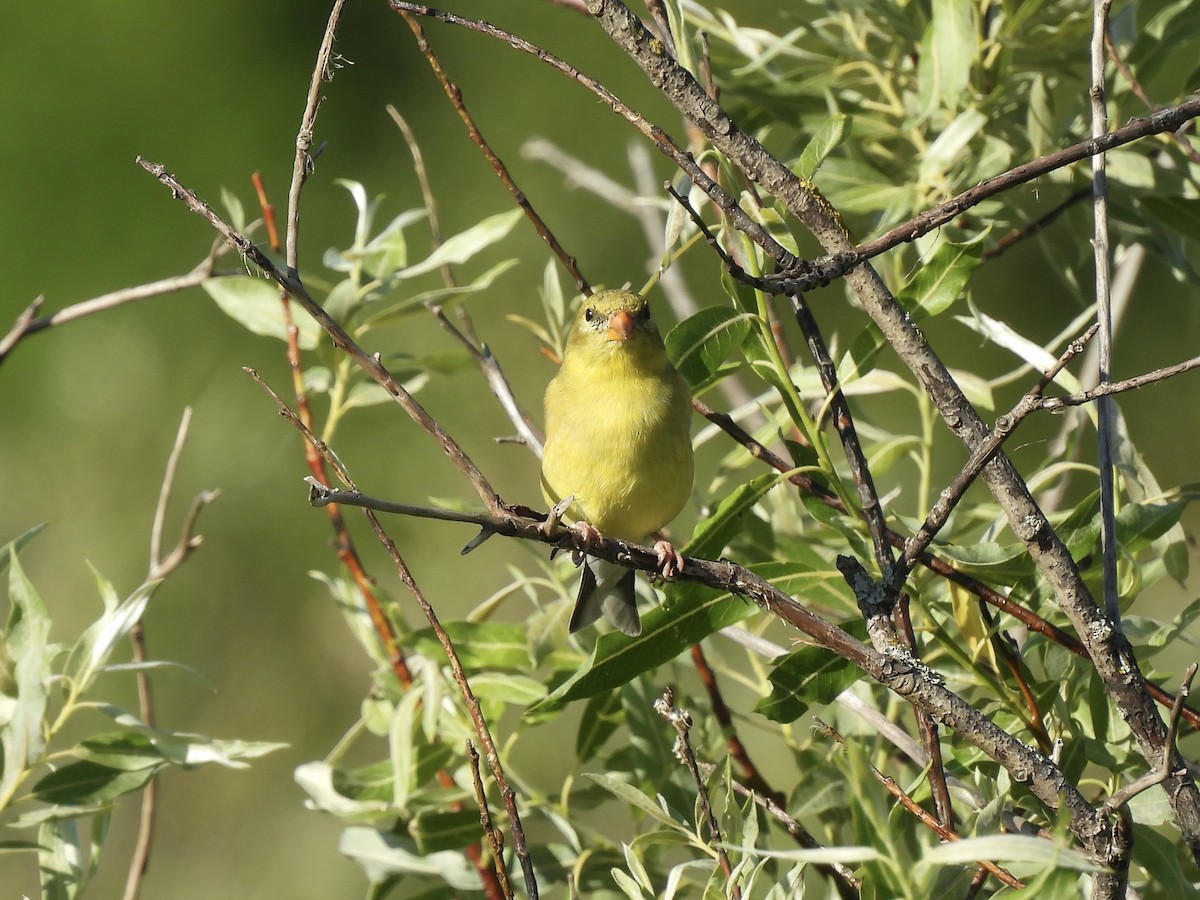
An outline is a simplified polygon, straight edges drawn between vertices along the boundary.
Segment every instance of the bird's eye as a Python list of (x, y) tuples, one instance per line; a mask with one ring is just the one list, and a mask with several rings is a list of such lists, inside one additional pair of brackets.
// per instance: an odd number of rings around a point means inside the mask
[(595, 315), (595, 310), (589, 307), (585, 310), (584, 315), (585, 321), (590, 322), (594, 319)]
[(639, 314), (641, 318), (648, 321), (651, 317), (651, 312), (650, 307), (647, 305), (642, 308)]

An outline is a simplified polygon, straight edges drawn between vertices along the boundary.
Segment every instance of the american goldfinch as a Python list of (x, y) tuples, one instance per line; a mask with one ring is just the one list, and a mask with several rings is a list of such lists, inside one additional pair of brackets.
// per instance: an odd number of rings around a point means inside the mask
[[(598, 535), (640, 543), (675, 517), (685, 504), (693, 483), (693, 456), (689, 433), (691, 407), (689, 386), (671, 364), (645, 298), (625, 290), (603, 290), (584, 300), (568, 338), (561, 367), (545, 394), (545, 439), (541, 479), (544, 496), (551, 505), (572, 496), (567, 513), (586, 542)], [(635, 597), (633, 570), (601, 560), (585, 557), (579, 591), (569, 627), (573, 633), (596, 621), (602, 613), (623, 633), (635, 637), (642, 630)], [(668, 577), (682, 569), (682, 558), (666, 541), (656, 542), (661, 572)]]

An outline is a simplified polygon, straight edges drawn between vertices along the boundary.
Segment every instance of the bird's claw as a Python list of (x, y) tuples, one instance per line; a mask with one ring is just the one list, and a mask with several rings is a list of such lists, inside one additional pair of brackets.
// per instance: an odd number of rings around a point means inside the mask
[(653, 547), (658, 563), (658, 575), (665, 580), (670, 580), (682, 573), (685, 565), (684, 556), (667, 540), (657, 540)]
[(570, 529), (576, 536), (583, 547), (572, 548), (572, 560), (577, 566), (583, 562), (586, 555), (586, 550), (594, 548), (601, 538), (600, 532), (586, 521), (578, 521), (572, 525)]

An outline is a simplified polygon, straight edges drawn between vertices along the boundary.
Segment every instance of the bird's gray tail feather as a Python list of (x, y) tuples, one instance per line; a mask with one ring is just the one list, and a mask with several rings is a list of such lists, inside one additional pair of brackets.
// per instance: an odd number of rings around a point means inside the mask
[(582, 575), (579, 590), (569, 626), (570, 633), (574, 633), (594, 623), (603, 614), (617, 629), (630, 636), (638, 636), (641, 631), (641, 624), (636, 602), (635, 587), (635, 570), (612, 563), (588, 557), (581, 568)]

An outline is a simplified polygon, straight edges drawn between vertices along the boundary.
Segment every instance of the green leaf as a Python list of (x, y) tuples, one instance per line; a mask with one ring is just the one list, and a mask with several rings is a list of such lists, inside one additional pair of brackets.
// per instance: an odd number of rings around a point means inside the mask
[[(462, 665), (468, 670), (493, 669), (519, 671), (527, 671), (531, 664), (524, 626), (510, 623), (451, 621), (442, 624), (458, 652)], [(443, 647), (430, 627), (410, 634), (408, 641), (415, 651), (433, 659), (444, 658)]]
[(590, 661), (531, 711), (540, 714), (574, 700), (590, 697), (620, 686), (673, 658), (685, 649), (715, 631), (746, 618), (755, 612), (754, 604), (731, 595), (695, 585), (680, 585), (670, 605), (652, 609), (643, 616), (643, 631), (638, 637), (630, 638), (616, 632), (603, 633), (598, 639)]
[[(278, 287), (263, 279), (249, 276), (237, 275), (205, 279), (202, 286), (222, 311), (253, 333), (282, 340), (287, 340), (287, 331)], [(292, 317), (298, 333), (297, 340), (301, 349), (312, 350), (316, 348), (321, 331), (317, 323), (301, 309), (293, 305)]]
[(826, 119), (810, 139), (798, 159), (791, 166), (792, 172), (802, 179), (811, 179), (822, 163), (841, 142), (845, 134), (851, 118), (839, 112)]
[(913, 277), (897, 294), (897, 299), (915, 322), (942, 313), (961, 297), (971, 276), (980, 263), (982, 255), (982, 235), (964, 243), (942, 242), (928, 261), (918, 269)]
[(64, 675), (76, 683), (76, 691), (83, 692), (89, 687), (96, 675), (107, 662), (117, 643), (123, 640), (140, 620), (153, 592), (160, 582), (152, 581), (139, 586), (129, 598), (117, 603), (114, 588), (93, 568), (93, 573), (105, 607), (101, 616), (81, 634), (71, 651), (64, 668)]
[(493, 672), (475, 672), (469, 677), (473, 691), (478, 698), (496, 700), (507, 704), (527, 707), (542, 699), (547, 693), (546, 685), (542, 682), (523, 675)]
[(133, 770), (108, 766), (89, 760), (81, 760), (52, 772), (40, 780), (32, 790), (36, 799), (49, 804), (76, 806), (111, 803), (121, 796), (140, 789), (159, 771), (164, 767), (166, 763), (160, 763)]
[(488, 217), (464, 231), (449, 238), (424, 260), (396, 273), (397, 278), (408, 279), (436, 270), (445, 265), (456, 265), (471, 259), (482, 250), (505, 237), (523, 216), (523, 211), (518, 208)]
[(713, 381), (722, 364), (742, 345), (753, 326), (755, 316), (724, 306), (715, 306), (704, 309), (680, 323), (668, 333), (665, 339), (668, 356), (692, 389), (693, 393), (697, 393)]
[[(410, 296), (398, 302), (390, 304), (366, 317), (358, 333), (364, 332), (369, 329), (397, 323), (416, 313), (426, 313), (425, 303), (444, 303), (448, 300), (483, 291), (489, 288), (499, 276), (517, 264), (517, 259), (507, 259), (490, 268), (469, 283), (433, 289)], [(378, 303), (383, 306), (383, 300)]]
[(616, 731), (622, 720), (620, 695), (617, 691), (601, 692), (589, 699), (581, 716), (576, 739), (575, 753), (577, 761), (583, 762), (592, 758), (608, 738)]
[[(895, 296), (915, 323), (943, 312), (951, 306), (963, 293), (971, 275), (980, 263), (982, 252), (982, 235), (966, 243), (941, 242), (933, 255)], [(868, 373), (874, 366), (876, 357), (886, 342), (877, 325), (871, 324), (855, 340), (838, 365), (839, 382), (846, 385)]]
[(430, 810), (421, 813), (408, 823), (408, 832), (415, 841), (418, 852), (424, 855), (447, 850), (460, 850), (480, 840), (482, 831), (479, 809), (464, 808), (457, 811)]
[(993, 541), (980, 541), (972, 544), (935, 544), (933, 548), (937, 556), (955, 564), (955, 568), (990, 578), (1015, 578), (1030, 573), (1034, 567), (1023, 544), (1017, 543), (1003, 545)]
[(1099, 867), (1082, 853), (1054, 841), (1028, 835), (1004, 834), (962, 839), (923, 849), (918, 866), (931, 866), (971, 864), (983, 859), (999, 862), (1019, 863), (1031, 868), (1054, 867), (1067, 868), (1083, 871), (1100, 871)]
[(460, 892), (479, 892), (482, 887), (479, 877), (463, 854), (455, 851), (445, 851), (422, 855), (412, 840), (406, 837), (360, 826), (352, 826), (343, 831), (338, 847), (339, 852), (359, 864), (372, 884), (378, 884), (393, 875), (423, 875), (440, 880), (447, 887)]
[(105, 734), (86, 739), (79, 745), (77, 752), (83, 759), (111, 768), (133, 771), (160, 764), (166, 761), (163, 755), (144, 734), (137, 732), (122, 732)]
[(33, 851), (37, 851), (41, 846), (35, 841), (14, 840), (4, 840), (0, 842), (0, 853), (13, 853)]
[(595, 773), (585, 773), (585, 777), (598, 785), (629, 807), (639, 809), (651, 819), (682, 834), (691, 834), (691, 828), (677, 821), (656, 802), (632, 785), (603, 774)]
[(1168, 623), (1141, 616), (1123, 617), (1122, 624), (1131, 640), (1154, 649), (1158, 649), (1171, 645), (1178, 639), (1182, 639), (1194, 645), (1200, 644), (1197, 639), (1186, 634), (1186, 630), (1200, 615), (1200, 597), (1190, 603)]
[[(1135, 810), (1135, 823), (1133, 829), (1134, 852), (1133, 863), (1141, 866), (1151, 875), (1154, 896), (1181, 897), (1195, 896), (1195, 887), (1183, 874), (1178, 853), (1179, 843), (1138, 822)], [(1161, 788), (1157, 788), (1152, 792), (1145, 792), (1138, 796), (1143, 797), (1150, 793), (1157, 794), (1166, 810), (1166, 821), (1171, 819), (1169, 804)], [(1130, 804), (1131, 809), (1139, 798), (1135, 797)]]
[(682, 551), (685, 555), (707, 558), (718, 556), (741, 529), (744, 517), (766, 493), (784, 480), (786, 476), (776, 473), (767, 473), (739, 486), (720, 502), (712, 513), (696, 525), (692, 537)]
[(8, 560), (10, 609), (5, 635), (7, 654), (11, 662), (14, 694), (6, 698), (6, 720), (0, 730), (3, 771), (0, 777), (0, 796), (8, 796), (27, 770), (40, 762), (45, 751), (44, 723), (47, 707), (47, 685), (50, 677), (53, 649), (49, 643), (51, 620), (43, 600), (25, 575), (14, 550), (15, 542), (5, 548)]
[(1133, 551), (1141, 549), (1171, 529), (1179, 520), (1190, 499), (1186, 498), (1180, 500), (1152, 503), (1130, 503), (1121, 508), (1116, 517), (1117, 542)]
[(0, 573), (8, 568), (13, 557), (18, 552), (44, 529), (46, 523), (41, 523), (31, 528), (14, 540), (0, 548)]
[(77, 823), (72, 820), (52, 820), (43, 823), (39, 828), (38, 839), (38, 866), (42, 892), (42, 900), (71, 900), (80, 896), (86, 877), (80, 862), (85, 856)]
[[(762, 699), (755, 705), (755, 711), (774, 721), (785, 723), (794, 722), (814, 705), (824, 706), (830, 703), (843, 691), (862, 677), (861, 670), (833, 652), (819, 646), (808, 646), (790, 654), (777, 664), (768, 677), (773, 689), (770, 696)], [(861, 639), (865, 638), (865, 626), (860, 618), (841, 624), (843, 628)]]
[(348, 821), (373, 821), (392, 812), (391, 795), (391, 764), (385, 764), (387, 775), (383, 782), (387, 785), (387, 798), (371, 797), (367, 799), (359, 799), (342, 793), (335, 785), (335, 770), (329, 764), (322, 762), (310, 762), (297, 767), (294, 773), (294, 780), (310, 796), (309, 805)]
[(952, 110), (960, 107), (969, 96), (968, 87), (978, 45), (978, 33), (974, 23), (973, 6), (954, 0), (932, 0), (931, 22), (921, 43), (918, 65), (918, 78), (921, 109), (927, 115), (940, 108)]
[(967, 154), (968, 144), (988, 125), (988, 117), (976, 109), (966, 109), (955, 118), (937, 137), (921, 156), (919, 167), (919, 178), (922, 184), (938, 185), (944, 182), (946, 176)]

